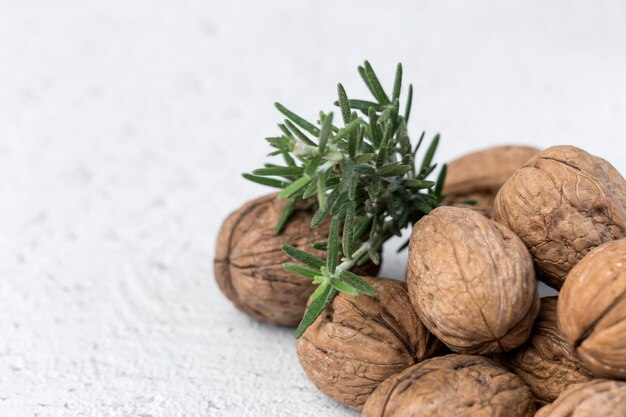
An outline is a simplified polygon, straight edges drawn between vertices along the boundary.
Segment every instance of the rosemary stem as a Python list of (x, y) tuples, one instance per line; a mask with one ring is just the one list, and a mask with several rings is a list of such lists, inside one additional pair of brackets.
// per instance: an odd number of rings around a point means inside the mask
[(343, 271), (348, 270), (353, 267), (363, 254), (364, 255), (372, 246), (368, 240), (367, 242), (362, 243), (360, 247), (353, 253), (349, 259), (344, 260), (341, 264), (337, 266), (336, 271)]

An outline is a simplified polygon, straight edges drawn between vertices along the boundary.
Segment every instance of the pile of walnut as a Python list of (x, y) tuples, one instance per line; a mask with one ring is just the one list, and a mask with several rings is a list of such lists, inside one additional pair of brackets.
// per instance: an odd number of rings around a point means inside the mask
[[(378, 278), (368, 279), (377, 291), (376, 297), (339, 295), (297, 342), (297, 354), (306, 374), (321, 391), (347, 406), (362, 411), (363, 417), (458, 416), (547, 417), (626, 416), (626, 351), (626, 181), (608, 162), (572, 146), (551, 147), (541, 152), (533, 148), (509, 146), (493, 148), (462, 157), (449, 164), (445, 190), (448, 205), (435, 209), (414, 226), (410, 240), (406, 283)], [(288, 225), (281, 240), (271, 233), (279, 212), (276, 198), (269, 196), (246, 205), (230, 217), (221, 230), (214, 270), (220, 287), (239, 308), (260, 319), (284, 325), (296, 325), (312, 289), (309, 283), (279, 268), (286, 260), (279, 250), (282, 243), (306, 245), (323, 239), (324, 229), (305, 230), (311, 215), (304, 207)], [(538, 298), (537, 279), (560, 291), (559, 297)]]

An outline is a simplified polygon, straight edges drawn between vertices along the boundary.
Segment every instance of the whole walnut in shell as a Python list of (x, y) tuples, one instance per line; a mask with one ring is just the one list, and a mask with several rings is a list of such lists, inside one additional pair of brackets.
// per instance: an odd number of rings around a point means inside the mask
[(332, 398), (353, 409), (360, 409), (372, 391), (387, 377), (440, 352), (444, 346), (428, 332), (412, 309), (404, 283), (392, 280), (367, 278), (368, 282), (376, 289), (377, 293), (374, 297), (362, 295), (355, 297), (340, 292), (315, 322), (297, 342), (297, 352), (300, 362), (308, 377), (319, 389)]
[(546, 283), (557, 289), (561, 287), (569, 271), (587, 252), (604, 242), (624, 237), (626, 232), (626, 181), (608, 162), (573, 146), (556, 146), (544, 150), (531, 159), (506, 182), (497, 194), (494, 205), (494, 219), (507, 226), (521, 238), (529, 249), (537, 267)]
[(598, 376), (619, 379), (626, 379), (626, 238), (615, 241), (608, 242), (591, 251), (572, 269), (561, 290), (558, 302), (558, 326), (574, 349), (576, 353), (593, 373)]
[(585, 383), (577, 384), (564, 391), (554, 403), (544, 407), (537, 412), (536, 417), (622, 417), (626, 416), (626, 383), (621, 381), (615, 381), (599, 379)]
[[(313, 213), (305, 209), (306, 201), (299, 204), (280, 234), (276, 234), (274, 229), (288, 200), (277, 198), (275, 193), (250, 201), (227, 217), (219, 232), (214, 263), (215, 278), (221, 290), (239, 309), (260, 320), (281, 325), (296, 326), (302, 318), (309, 297), (316, 287), (308, 279), (285, 270), (283, 264), (290, 261), (289, 257), (282, 252), (282, 245), (287, 244), (309, 251), (311, 244), (327, 240), (330, 222), (325, 222), (314, 229), (309, 228)], [(356, 272), (372, 275), (377, 275), (378, 268), (371, 263)], [(315, 253), (323, 258), (324, 252)]]
[(530, 334), (533, 322), (539, 311), (539, 300), (533, 266), (529, 253), (519, 238), (505, 227), (469, 209), (453, 207), (439, 207), (423, 218), (414, 227), (410, 238), (407, 280), (410, 299), (419, 316), (427, 328), (452, 350), (458, 353), (483, 354), (506, 352), (524, 343)]
[[(516, 170), (523, 166), (529, 159), (540, 151), (536, 148), (521, 146), (498, 146), (467, 154), (448, 163), (446, 176), (443, 191), (446, 196), (445, 204), (470, 208), (477, 211), (486, 216), (490, 216), (496, 194), (500, 188)], [(473, 205), (465, 203), (471, 200), (475, 201)]]
[(506, 366), (520, 377), (528, 385), (539, 402), (546, 403), (554, 401), (565, 389), (574, 384), (590, 381), (593, 377), (590, 372), (574, 354), (573, 349), (558, 328), (556, 319), (557, 297), (547, 297), (541, 299), (541, 306), (539, 314), (534, 324), (531, 336), (527, 343), (515, 350), (505, 355), (503, 359)]
[(368, 399), (363, 410), (362, 417), (452, 417), (532, 417), (535, 410), (532, 393), (519, 377), (489, 359), (480, 356), (462, 355), (448, 355), (423, 361), (385, 380)]

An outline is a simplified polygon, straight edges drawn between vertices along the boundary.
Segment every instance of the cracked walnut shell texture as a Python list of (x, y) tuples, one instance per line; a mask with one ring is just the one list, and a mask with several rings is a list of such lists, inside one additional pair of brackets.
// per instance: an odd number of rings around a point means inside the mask
[(412, 309), (404, 283), (386, 279), (366, 278), (378, 293), (373, 297), (362, 295), (355, 297), (340, 292), (323, 313), (297, 342), (297, 352), (300, 362), (308, 377), (319, 389), (332, 398), (353, 409), (360, 409), (372, 391), (386, 378), (420, 361), (442, 352), (444, 347), (423, 325)]
[(542, 279), (549, 285), (557, 289), (561, 287), (569, 271), (593, 248), (607, 241), (619, 239), (626, 235), (626, 181), (610, 163), (573, 146), (555, 146), (542, 151), (530, 160), (505, 183), (497, 194), (494, 205), (494, 219), (508, 227), (521, 238), (530, 251)]

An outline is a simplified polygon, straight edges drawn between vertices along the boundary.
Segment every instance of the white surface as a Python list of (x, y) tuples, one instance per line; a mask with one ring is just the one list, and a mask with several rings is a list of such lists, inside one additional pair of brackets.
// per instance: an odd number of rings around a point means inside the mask
[[(623, 173), (626, 169), (626, 3), (619, 1), (420, 2), (328, 1), (293, 2), (177, 1), (0, 0), (0, 416), (238, 416), (352, 416), (351, 412), (322, 396), (306, 379), (297, 362), (291, 331), (255, 322), (234, 309), (218, 291), (212, 276), (213, 239), (224, 216), (248, 199), (268, 190), (240, 179), (239, 172), (260, 166), (268, 149), (262, 138), (276, 133), (279, 116), (271, 105), (275, 99), (314, 118), (318, 109), (330, 110), (337, 80), (344, 82), (350, 96), (365, 96), (355, 68), (366, 57), (389, 83), (397, 60), (404, 63), (406, 80), (413, 81), (416, 91), (411, 130), (415, 138), (419, 129), (443, 133), (439, 161), (491, 144), (516, 142), (545, 146), (564, 143), (577, 144), (612, 161)], [(383, 274), (403, 275), (403, 259), (388, 254)]]

